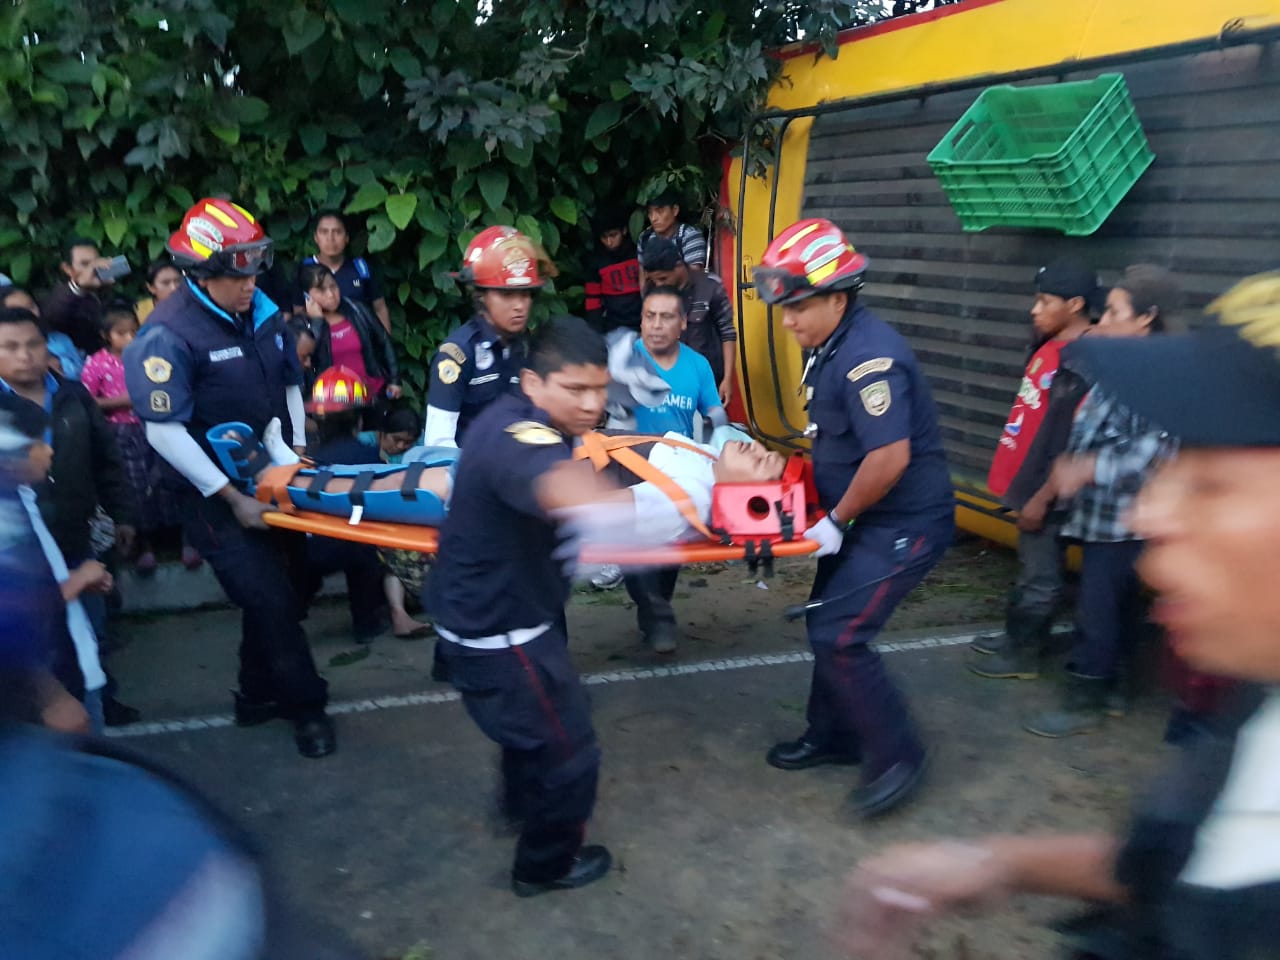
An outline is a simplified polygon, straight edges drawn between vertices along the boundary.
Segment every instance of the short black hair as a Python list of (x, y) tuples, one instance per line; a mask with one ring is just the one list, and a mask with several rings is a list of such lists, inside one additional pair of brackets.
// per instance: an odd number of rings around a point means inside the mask
[(604, 338), (583, 319), (575, 316), (556, 316), (539, 326), (532, 336), (530, 352), (525, 365), (542, 378), (569, 366), (583, 365), (608, 367), (608, 351)]
[(126, 318), (132, 319), (136, 325), (138, 321), (135, 305), (130, 301), (122, 299), (115, 299), (106, 306), (103, 312), (101, 325), (104, 335), (109, 334), (111, 330), (119, 320)]
[(682, 293), (676, 287), (668, 285), (662, 286), (650, 286), (645, 289), (642, 299), (642, 303), (652, 296), (658, 295), (674, 297), (678, 304), (678, 309), (679, 315), (683, 318), (687, 318), (687, 313)]
[(11, 308), (0, 308), (0, 324), (17, 324), (30, 323), (36, 326), (42, 337), (47, 339), (47, 331), (42, 321), (37, 315), (26, 309), (13, 307)]
[(287, 325), (293, 335), (295, 340), (301, 336), (306, 336), (316, 340), (316, 333), (310, 321), (310, 317), (299, 317), (295, 316), (290, 318)]
[(63, 262), (70, 264), (72, 257), (72, 251), (77, 247), (91, 247), (96, 251), (100, 251), (99, 243), (89, 238), (82, 236), (74, 236), (65, 243), (62, 249)]
[(407, 433), (419, 436), (423, 431), (423, 419), (414, 409), (405, 405), (391, 406), (384, 414), (380, 427), (382, 433)]
[(161, 271), (168, 269), (172, 269), (176, 271), (181, 275), (181, 270), (170, 259), (159, 259), (150, 263), (147, 269), (146, 276), (146, 284), (153, 285), (156, 281)]
[(318, 211), (313, 218), (312, 223), (312, 232), (314, 233), (324, 219), (332, 218), (338, 220), (345, 232), (350, 233), (350, 227), (344, 214), (339, 210), (335, 208), (326, 208)]

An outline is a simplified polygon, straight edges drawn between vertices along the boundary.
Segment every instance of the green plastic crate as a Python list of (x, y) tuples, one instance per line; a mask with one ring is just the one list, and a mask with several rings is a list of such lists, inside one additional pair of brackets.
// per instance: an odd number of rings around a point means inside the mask
[(1090, 235), (1102, 224), (1154, 159), (1121, 74), (1104, 74), (1092, 80), (1030, 87), (997, 86), (986, 89), (927, 157), (965, 231), (980, 231), (992, 226), (1049, 227), (1070, 235)]

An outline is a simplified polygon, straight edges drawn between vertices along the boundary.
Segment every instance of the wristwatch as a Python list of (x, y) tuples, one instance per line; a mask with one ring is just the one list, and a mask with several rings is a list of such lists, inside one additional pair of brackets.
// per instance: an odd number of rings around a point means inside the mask
[(856, 518), (848, 521), (843, 521), (838, 518), (833, 508), (828, 512), (827, 516), (834, 525), (843, 532), (846, 532), (853, 527)]

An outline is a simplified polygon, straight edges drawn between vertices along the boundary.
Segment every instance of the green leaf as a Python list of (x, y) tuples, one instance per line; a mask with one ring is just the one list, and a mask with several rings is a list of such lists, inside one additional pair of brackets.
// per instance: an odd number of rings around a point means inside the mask
[(331, 5), (340, 19), (346, 23), (354, 25), (365, 25), (376, 24), (385, 14), (385, 10), (380, 5), (369, 0), (330, 0)]
[(381, 74), (361, 70), (357, 78), (357, 87), (362, 97), (366, 100), (374, 98), (382, 90), (383, 84)]
[(371, 253), (379, 253), (389, 248), (395, 241), (398, 232), (386, 215), (378, 213), (370, 217), (366, 224), (368, 231), (367, 250)]
[(208, 128), (213, 135), (224, 142), (230, 145), (238, 145), (240, 138), (240, 129), (238, 125), (221, 125), (215, 122), (210, 122)]
[(498, 166), (491, 165), (478, 172), (476, 180), (481, 194), (488, 206), (493, 209), (501, 206), (506, 198), (509, 185), (509, 178), (507, 173)]
[(578, 222), (578, 207), (573, 199), (563, 196), (557, 196), (550, 199), (549, 206), (552, 213), (561, 220), (572, 225)]
[(447, 237), (449, 230), (448, 220), (442, 211), (432, 202), (420, 202), (417, 207), (416, 218), (420, 227), (429, 234), (438, 236)]
[(371, 645), (365, 645), (332, 655), (327, 664), (332, 667), (341, 667), (348, 666), (368, 658), (371, 654)]
[(704, 43), (710, 43), (719, 37), (726, 21), (726, 14), (722, 11), (717, 11), (708, 17), (703, 29), (703, 39)]
[(418, 60), (406, 47), (396, 46), (389, 51), (389, 58), (394, 70), (407, 80), (419, 80), (423, 75), (422, 65)]
[(447, 249), (448, 241), (447, 235), (437, 234), (427, 234), (420, 241), (417, 249), (419, 270), (425, 270), (431, 264), (442, 257)]
[(32, 256), (29, 250), (22, 250), (9, 257), (6, 266), (7, 271), (11, 278), (20, 286), (29, 283), (32, 263)]
[(260, 98), (248, 96), (234, 96), (228, 101), (231, 113), (237, 121), (243, 124), (250, 124), (259, 123), (266, 119), (270, 113), (269, 105)]
[(530, 139), (524, 139), (518, 143), (510, 141), (504, 141), (501, 146), (502, 151), (507, 160), (516, 167), (528, 167), (532, 164), (534, 146)]
[(165, 187), (165, 192), (174, 202), (179, 207), (184, 210), (188, 209), (195, 204), (194, 198), (190, 191), (178, 185), (170, 185)]
[(618, 101), (622, 100), (629, 96), (633, 91), (633, 87), (625, 81), (619, 80), (610, 81), (609, 90), (613, 100)]
[(592, 140), (604, 133), (618, 123), (621, 117), (621, 105), (615, 101), (604, 101), (598, 105), (592, 113), (586, 125), (584, 136), (585, 140)]
[(99, 70), (94, 73), (91, 82), (92, 90), (99, 100), (102, 100), (105, 96), (107, 88), (107, 76), (103, 71)]
[(316, 42), (325, 32), (325, 21), (319, 16), (300, 6), (292, 11), (283, 24), (283, 30), (287, 53), (294, 57)]
[(599, 166), (598, 160), (592, 156), (584, 156), (581, 162), (582, 170), (588, 174), (594, 174), (598, 172)]
[(404, 230), (412, 220), (418, 201), (417, 196), (411, 192), (388, 196), (385, 203), (386, 213), (390, 220), (398, 230)]
[(531, 216), (523, 214), (516, 217), (515, 226), (517, 230), (529, 237), (536, 243), (540, 244), (544, 241), (541, 226), (537, 220)]
[(113, 210), (102, 217), (102, 222), (106, 237), (113, 246), (118, 246), (124, 238), (128, 231), (129, 223), (125, 216), (117, 210)]
[(375, 180), (361, 185), (345, 209), (346, 213), (359, 213), (375, 209), (384, 205), (387, 199), (387, 192), (385, 187)]
[(65, 87), (51, 84), (38, 84), (33, 87), (31, 94), (31, 100), (35, 103), (54, 105), (59, 111), (67, 108), (69, 100)]
[(317, 156), (323, 151), (327, 141), (327, 132), (321, 127), (314, 125), (304, 125), (298, 131), (300, 141), (306, 154), (310, 156)]

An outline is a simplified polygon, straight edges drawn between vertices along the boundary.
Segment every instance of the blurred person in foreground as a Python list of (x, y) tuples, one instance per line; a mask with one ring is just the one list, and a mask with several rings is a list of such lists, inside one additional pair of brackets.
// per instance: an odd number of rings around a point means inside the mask
[(1280, 727), (1280, 488), (1274, 480), (1280, 471), (1280, 272), (1246, 279), (1209, 306), (1220, 322), (1194, 334), (1153, 338), (1090, 338), (1068, 348), (1068, 358), (1118, 400), (1181, 438), (1182, 450), (1140, 493), (1131, 523), (1148, 544), (1138, 570), (1159, 595), (1155, 615), (1168, 631), (1174, 650), (1195, 668), (1247, 682), (1236, 709), (1187, 745), (1147, 799), (1140, 804), (1126, 834), (995, 836), (893, 847), (863, 863), (853, 877), (841, 932), (849, 956), (883, 958), (906, 954), (915, 924), (934, 914), (1001, 903), (1015, 893), (1035, 893), (1093, 901), (1100, 911), (1072, 925), (1074, 956), (1160, 960), (1239, 960), (1280, 956)]

